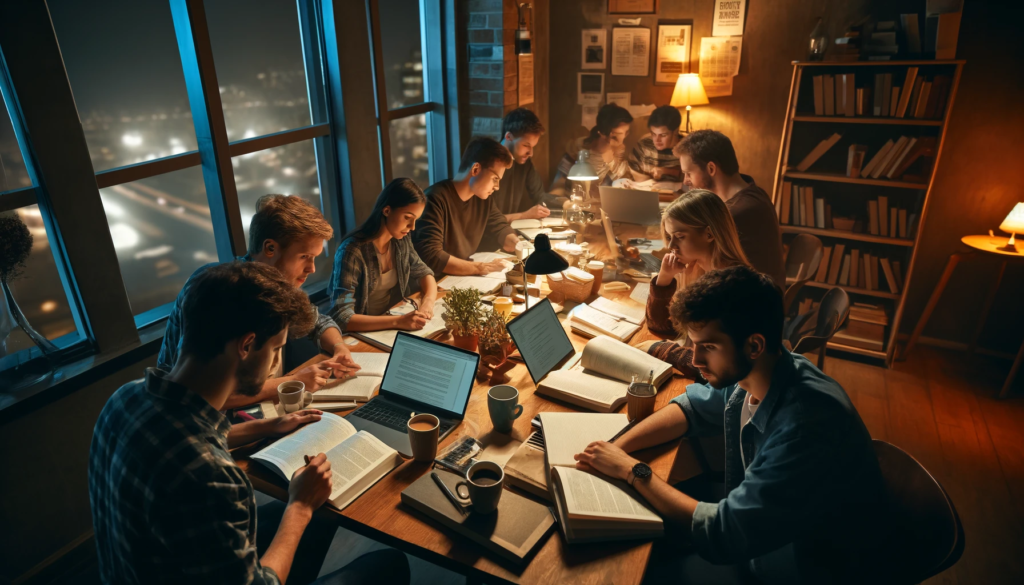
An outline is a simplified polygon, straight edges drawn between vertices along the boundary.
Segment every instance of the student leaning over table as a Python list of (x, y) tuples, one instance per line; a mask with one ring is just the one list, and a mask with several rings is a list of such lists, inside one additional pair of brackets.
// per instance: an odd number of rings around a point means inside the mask
[[(628, 481), (663, 517), (686, 525), (699, 556), (679, 554), (682, 543), (658, 542), (647, 571), (650, 582), (703, 582), (716, 573), (750, 572), (764, 583), (795, 583), (862, 582), (872, 558), (865, 546), (879, 530), (884, 499), (881, 475), (867, 430), (843, 388), (801, 356), (792, 354), (781, 346), (782, 294), (772, 280), (744, 265), (708, 272), (673, 301), (672, 314), (694, 344), (694, 364), (709, 382), (687, 386), (687, 391), (612, 443), (594, 442), (576, 457), (579, 467)], [(725, 432), (725, 496), (700, 501), (665, 482), (627, 453), (682, 437), (710, 436)], [(733, 567), (713, 567), (702, 561)]]
[[(408, 236), (425, 209), (426, 196), (412, 179), (398, 178), (389, 183), (380, 194), (368, 218), (342, 241), (337, 250), (328, 292), (333, 304), (328, 314), (346, 331), (373, 331), (385, 329), (419, 330), (432, 318), (437, 289), (433, 271), (421, 260)], [(389, 307), (418, 291), (424, 293), (417, 310), (401, 316), (387, 314)]]
[(651, 179), (658, 181), (681, 181), (680, 161), (673, 151), (674, 147), (680, 140), (679, 128), (682, 120), (678, 109), (670, 105), (663, 105), (655, 109), (648, 118), (649, 133), (640, 139), (635, 146), (628, 160), (633, 178), (637, 181), (645, 181)]
[[(230, 395), (258, 395), (290, 332), (303, 335), (315, 326), (316, 314), (304, 293), (278, 271), (262, 263), (236, 261), (213, 267), (194, 277), (179, 309), (186, 320), (178, 358), (170, 371), (148, 368), (144, 378), (124, 385), (108, 400), (97, 421), (91, 445), (88, 472), (90, 498), (101, 582), (121, 584), (251, 584), (308, 583), (316, 579), (337, 527), (334, 523), (312, 515), (330, 496), (332, 485), (331, 463), (319, 452), (290, 479), (287, 504), (276, 502), (257, 507), (253, 487), (228, 450), (263, 438), (283, 436), (306, 424), (320, 420), (320, 410), (304, 410), (273, 419), (231, 424), (221, 411)], [(370, 579), (408, 583), (409, 569), (405, 555), (395, 550), (373, 552), (316, 582), (325, 585), (365, 583)]]
[(631, 177), (625, 144), (633, 118), (627, 110), (616, 104), (605, 104), (598, 112), (595, 125), (587, 136), (574, 139), (567, 144), (566, 151), (560, 161), (550, 188), (552, 194), (569, 197), (572, 193), (572, 182), (567, 179), (569, 172), (577, 160), (580, 151), (589, 151), (589, 162), (597, 174), (598, 179), (590, 182), (591, 196), (599, 197), (598, 186), (603, 185), (610, 185), (614, 180)]
[[(719, 197), (707, 190), (695, 189), (681, 195), (665, 210), (661, 224), (662, 236), (668, 250), (662, 260), (661, 268), (651, 283), (646, 312), (648, 328), (655, 333), (676, 334), (669, 312), (669, 305), (676, 296), (682, 295), (687, 286), (706, 272), (729, 267), (750, 265), (741, 247), (733, 220), (726, 206)], [(687, 339), (680, 343), (672, 341), (647, 342), (639, 346), (654, 356), (669, 363), (689, 377), (699, 378), (701, 373), (691, 364), (693, 346)]]
[[(267, 264), (279, 270), (297, 290), (315, 270), (314, 258), (324, 252), (325, 241), (333, 236), (333, 229), (317, 209), (297, 196), (265, 195), (257, 201), (255, 214), (250, 222), (248, 254), (237, 260)], [(354, 374), (360, 368), (354, 362), (348, 349), (342, 341), (342, 334), (335, 321), (312, 306), (316, 316), (316, 325), (308, 335), (318, 348), (332, 355), (331, 359), (304, 368), (292, 376), (283, 376), (283, 360), (279, 360), (279, 368), (265, 383), (261, 392), (252, 396), (231, 396), (225, 404), (225, 408), (236, 408), (276, 398), (276, 388), (284, 381), (294, 379), (302, 381), (308, 391), (316, 392), (327, 381), (332, 371), (339, 378)], [(182, 315), (181, 305), (194, 279), (216, 264), (209, 264), (196, 270), (185, 284), (177, 297), (168, 317), (164, 338), (158, 357), (157, 366), (166, 371), (171, 371), (179, 356), (183, 328), (188, 326)]]
[(521, 219), (540, 219), (549, 216), (552, 209), (561, 209), (568, 200), (564, 197), (557, 197), (546, 192), (539, 174), (535, 170), (532, 160), (535, 148), (546, 131), (535, 113), (525, 108), (518, 108), (506, 114), (502, 124), (502, 145), (508, 149), (513, 157), (513, 164), (503, 175), (499, 188), (491, 197), (509, 222)]

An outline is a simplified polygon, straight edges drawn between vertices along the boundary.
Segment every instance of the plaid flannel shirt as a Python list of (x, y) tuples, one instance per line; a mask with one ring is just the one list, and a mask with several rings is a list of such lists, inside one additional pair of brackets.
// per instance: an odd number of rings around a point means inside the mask
[[(200, 274), (218, 263), (212, 263), (203, 266), (196, 270), (186, 282), (176, 299), (168, 317), (163, 340), (158, 356), (157, 367), (169, 372), (175, 364), (180, 353), (180, 346), (182, 338), (182, 306), (186, 295), (194, 279)], [(330, 316), (319, 313), (317, 306), (313, 305), (316, 316), (316, 324), (309, 337), (320, 348), (320, 337), (330, 328), (340, 328)], [(236, 259), (236, 261), (243, 262), (252, 261), (251, 256), (246, 255)]]
[(648, 134), (641, 138), (636, 144), (629, 158), (629, 166), (635, 172), (650, 176), (655, 168), (675, 168), (680, 166), (679, 158), (674, 155), (672, 148), (659, 150), (655, 147), (652, 136)]
[(164, 372), (150, 367), (144, 378), (124, 385), (107, 402), (96, 423), (90, 451), (89, 487), (101, 579), (105, 583), (153, 584), (157, 583), (218, 584), (280, 584), (276, 571), (260, 565), (256, 550), (256, 504), (252, 485), (228, 452), (227, 437), (231, 424), (202, 397), (166, 379)]

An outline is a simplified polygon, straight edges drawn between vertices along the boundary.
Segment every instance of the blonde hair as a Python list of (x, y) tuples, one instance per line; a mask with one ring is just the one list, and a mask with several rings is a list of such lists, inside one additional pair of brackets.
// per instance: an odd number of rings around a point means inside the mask
[(282, 248), (286, 248), (293, 242), (301, 238), (312, 236), (327, 240), (333, 238), (333, 228), (324, 218), (320, 210), (296, 195), (288, 195), (273, 194), (260, 197), (256, 204), (256, 212), (250, 223), (249, 240), (249, 254), (256, 254), (262, 251), (264, 244), (268, 239), (276, 241)]
[(667, 246), (669, 240), (664, 221), (670, 218), (686, 226), (697, 229), (708, 228), (713, 236), (713, 249), (711, 257), (712, 269), (716, 270), (737, 265), (751, 266), (741, 247), (735, 223), (725, 203), (716, 195), (710, 191), (702, 189), (693, 189), (678, 197), (664, 212), (661, 224), (662, 237)]

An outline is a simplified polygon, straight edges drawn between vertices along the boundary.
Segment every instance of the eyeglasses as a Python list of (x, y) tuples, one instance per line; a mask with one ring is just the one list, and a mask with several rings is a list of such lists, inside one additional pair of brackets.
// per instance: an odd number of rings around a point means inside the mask
[(501, 178), (497, 173), (492, 170), (488, 168), (484, 168), (482, 169), (490, 173), (493, 177), (493, 183), (495, 184), (499, 184), (501, 179)]

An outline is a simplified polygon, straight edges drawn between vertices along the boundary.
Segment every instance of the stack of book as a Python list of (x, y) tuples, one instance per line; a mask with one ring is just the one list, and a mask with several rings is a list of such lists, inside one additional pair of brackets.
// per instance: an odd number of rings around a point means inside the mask
[(952, 79), (949, 75), (936, 75), (930, 80), (919, 74), (919, 67), (910, 66), (907, 70), (901, 86), (894, 86), (893, 74), (876, 74), (874, 81), (874, 93), (873, 112), (876, 117), (887, 117), (930, 119), (941, 119), (944, 113)]
[(887, 290), (894, 294), (899, 294), (903, 287), (902, 267), (900, 261), (883, 257), (856, 249), (849, 249), (846, 244), (837, 243), (833, 246), (824, 246), (821, 262), (813, 279), (820, 283), (865, 289), (870, 291)]
[(781, 196), (776, 203), (777, 213), (781, 224), (829, 229), (831, 225), (831, 206), (822, 198), (814, 196), (813, 187), (793, 184), (787, 181), (783, 185)]
[[(897, 141), (889, 140), (864, 164), (859, 177), (876, 179), (883, 178), (889, 179), (912, 178), (921, 180), (930, 175), (930, 166), (934, 161), (934, 155), (936, 151), (936, 137), (915, 137), (901, 136)], [(925, 159), (926, 167), (923, 171), (911, 177), (906, 174), (913, 164), (920, 159)]]
[(881, 306), (858, 303), (854, 303), (851, 307), (847, 321), (845, 326), (834, 334), (832, 340), (843, 345), (876, 351), (884, 351), (885, 329), (889, 323), (888, 316)]
[(907, 239), (913, 237), (917, 219), (917, 214), (908, 214), (907, 210), (889, 205), (888, 197), (880, 196), (875, 199), (868, 201), (868, 230), (870, 234), (890, 237)]

